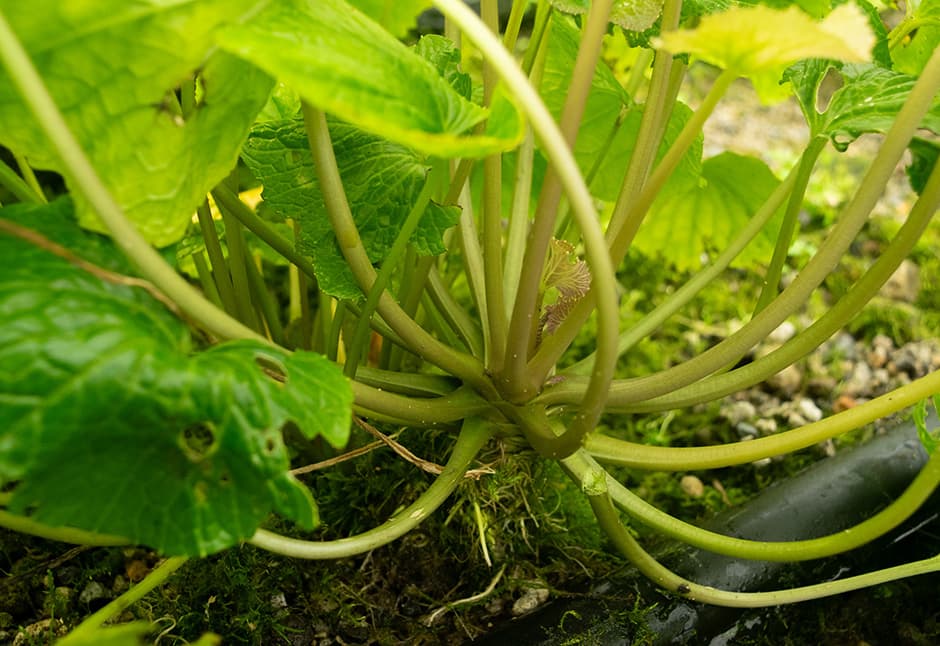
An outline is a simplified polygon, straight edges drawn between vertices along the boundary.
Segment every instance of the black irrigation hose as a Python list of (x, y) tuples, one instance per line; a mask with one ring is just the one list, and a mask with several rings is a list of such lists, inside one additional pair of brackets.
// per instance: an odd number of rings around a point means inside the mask
[[(773, 541), (813, 538), (842, 530), (868, 517), (902, 493), (927, 459), (912, 422), (905, 423), (863, 445), (818, 463), (790, 479), (771, 486), (750, 502), (720, 515), (707, 525), (709, 529), (744, 538)], [(554, 645), (577, 643), (629, 645), (642, 629), (636, 625), (637, 612), (610, 599), (640, 597), (637, 610), (658, 605), (644, 616), (647, 630), (642, 643), (664, 644), (703, 643), (734, 629), (742, 610), (701, 605), (663, 594), (633, 571), (616, 580), (603, 583), (585, 597), (555, 601), (534, 614), (521, 618), (494, 634), (473, 642), (485, 646), (501, 644)], [(929, 525), (934, 541), (929, 548), (937, 553), (936, 534), (940, 526), (940, 495), (936, 492), (917, 515), (882, 539), (852, 553), (865, 569), (855, 569), (851, 554), (804, 564), (774, 563), (740, 560), (685, 546), (672, 547), (664, 559), (677, 573), (703, 584), (727, 590), (755, 591), (861, 573), (931, 554), (915, 554), (918, 531)], [(927, 423), (935, 428), (939, 423), (932, 417)], [(856, 557), (859, 551), (866, 555), (860, 562)]]

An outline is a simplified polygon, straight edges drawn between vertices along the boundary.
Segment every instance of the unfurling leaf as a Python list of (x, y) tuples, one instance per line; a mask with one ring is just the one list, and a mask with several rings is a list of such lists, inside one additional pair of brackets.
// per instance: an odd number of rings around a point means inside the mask
[(541, 331), (551, 334), (556, 330), (574, 306), (590, 289), (591, 277), (587, 264), (582, 260), (572, 257), (575, 248), (565, 240), (552, 239), (543, 277), (543, 294), (552, 289), (557, 290), (557, 298), (555, 302), (545, 306), (541, 319)]

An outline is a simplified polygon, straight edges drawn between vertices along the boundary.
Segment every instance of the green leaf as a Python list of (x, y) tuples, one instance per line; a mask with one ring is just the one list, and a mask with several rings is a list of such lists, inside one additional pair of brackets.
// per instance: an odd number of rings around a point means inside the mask
[[(788, 70), (785, 77), (792, 84), (813, 136), (827, 136), (838, 150), (845, 150), (851, 142), (863, 133), (884, 133), (889, 130), (916, 82), (916, 78), (871, 64), (847, 64), (840, 66), (829, 61), (811, 60), (796, 64)], [(837, 69), (842, 77), (842, 86), (832, 95), (824, 112), (817, 112), (819, 86), (831, 67)], [(940, 134), (940, 97), (938, 97), (920, 125)]]
[[(326, 214), (303, 121), (296, 120), (259, 124), (252, 132), (242, 154), (246, 163), (264, 187), (262, 195), (266, 206), (280, 216), (300, 222), (301, 232), (298, 248), (313, 259), (320, 288), (338, 298), (359, 299), (362, 295), (342, 255)], [(419, 156), (411, 150), (362, 131), (348, 124), (331, 120), (330, 129), (338, 166), (354, 218), (368, 256), (375, 263), (381, 263), (394, 241), (425, 181), (427, 166)], [(436, 255), (444, 252), (443, 233), (457, 222), (459, 211), (456, 207), (443, 207), (431, 202), (410, 241), (420, 255)]]
[[(638, 111), (634, 110), (627, 114), (618, 128), (609, 139), (609, 149), (597, 169), (590, 186), (593, 195), (610, 202), (615, 201), (619, 193), (628, 164), (633, 153), (638, 135), (640, 131), (642, 114)], [(682, 192), (697, 184), (702, 172), (703, 137), (699, 135), (682, 158), (676, 169), (668, 179), (662, 193)], [(692, 110), (684, 104), (677, 101), (673, 107), (657, 156), (657, 162), (663, 157), (676, 139), (687, 121), (691, 118)]]
[(795, 7), (779, 10), (760, 5), (732, 8), (725, 12), (704, 17), (696, 28), (665, 32), (655, 42), (656, 46), (672, 53), (687, 53), (738, 75), (750, 78), (761, 98), (765, 100), (777, 99), (776, 85), (785, 69), (797, 61), (808, 58), (824, 58), (853, 62), (869, 61), (875, 39), (866, 17), (855, 4), (846, 4), (837, 8), (819, 23)]
[[(205, 555), (247, 539), (272, 510), (309, 528), (317, 521), (316, 507), (308, 491), (289, 474), (289, 459), (279, 429), (291, 420), (309, 437), (322, 436), (337, 447), (346, 442), (352, 394), (335, 364), (309, 352), (292, 354), (251, 340), (229, 343), (192, 355), (188, 328), (140, 288), (106, 282), (37, 246), (0, 234), (0, 253), (11, 265), (0, 277), (0, 365), (11, 367), (0, 374), (0, 483), (16, 483), (10, 507), (16, 513), (27, 512), (40, 522), (123, 536), (171, 554)], [(92, 261), (102, 244), (70, 223), (71, 203), (61, 200), (44, 207), (17, 205), (0, 210), (0, 217), (31, 226)]]
[[(214, 30), (223, 22), (234, 20), (257, 4), (257, 0), (209, 1), (155, 0), (144, 4), (113, 0), (80, 3), (45, 0), (30, 3), (0, 0), (0, 7), (23, 42), (69, 125), (115, 198), (149, 241), (161, 247), (181, 238), (196, 207), (209, 189), (228, 174), (257, 111), (264, 105), (272, 81), (261, 72), (223, 53), (207, 58)], [(5, 76), (0, 71), (0, 122), (18, 126), (0, 129), (0, 143), (28, 157), (34, 167), (62, 172), (62, 164)], [(200, 68), (205, 94), (203, 102), (187, 122), (168, 108), (167, 95)], [(100, 230), (101, 225), (88, 205), (80, 202), (77, 206), (81, 222)]]
[(293, 88), (307, 101), (321, 109), (364, 130), (432, 155), (473, 157), (491, 154), (516, 147), (523, 135), (522, 122), (514, 112), (510, 115), (492, 116), (486, 132), (480, 135), (464, 135), (466, 131), (486, 119), (488, 112), (459, 95), (432, 65), (396, 39), (378, 24), (342, 0), (280, 0), (269, 5), (248, 23), (227, 26), (218, 39), (223, 48), (254, 63)]
[(912, 14), (907, 16), (893, 31), (908, 32), (906, 36), (891, 53), (896, 70), (916, 76), (920, 74), (932, 54), (940, 43), (940, 0), (924, 0), (912, 3), (915, 8)]
[(913, 406), (912, 415), (912, 420), (917, 428), (918, 436), (927, 453), (932, 454), (940, 444), (940, 440), (937, 436), (936, 419), (932, 420), (930, 425), (934, 429), (928, 428), (928, 420), (931, 416), (928, 410), (928, 400), (932, 403), (934, 410), (934, 414), (940, 412), (940, 395), (935, 395), (927, 399), (922, 400)]
[[(704, 161), (700, 183), (688, 186), (685, 191), (664, 191), (655, 202), (637, 235), (636, 246), (650, 256), (661, 256), (681, 270), (698, 269), (701, 265), (701, 256), (711, 249), (724, 247), (748, 221), (780, 183), (763, 162), (757, 159), (727, 152)], [(739, 266), (753, 262), (766, 262), (771, 256), (781, 221), (778, 213), (733, 263)]]
[(461, 56), (460, 51), (450, 39), (433, 34), (422, 36), (415, 46), (415, 52), (434, 66), (440, 76), (444, 78), (459, 95), (468, 100), (472, 98), (472, 88), (470, 75), (460, 71)]
[(349, 0), (351, 4), (374, 20), (396, 37), (406, 36), (417, 24), (417, 16), (432, 5), (431, 0)]
[[(643, 31), (652, 26), (661, 13), (663, 5), (662, 0), (614, 0), (612, 4), (609, 18), (610, 22), (630, 31)], [(557, 11), (575, 15), (586, 14), (590, 9), (591, 4), (590, 0), (550, 0), (550, 3)]]
[(912, 162), (906, 169), (911, 186), (918, 195), (922, 193), (928, 178), (940, 157), (940, 143), (916, 137), (911, 142), (909, 147), (913, 158)]

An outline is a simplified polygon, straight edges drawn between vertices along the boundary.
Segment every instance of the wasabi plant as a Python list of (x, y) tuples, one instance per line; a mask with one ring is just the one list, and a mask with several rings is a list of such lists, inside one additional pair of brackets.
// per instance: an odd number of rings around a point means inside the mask
[[(680, 411), (753, 386), (807, 355), (857, 314), (906, 257), (938, 208), (937, 140), (940, 124), (937, 1), (909, 3), (906, 18), (889, 32), (868, 0), (754, 4), (723, 0), (516, 0), (501, 32), (496, 0), (483, 0), (480, 19), (458, 0), (201, 0), (1, 2), (0, 7), (0, 196), (0, 488), (0, 526), (40, 536), (90, 545), (144, 544), (170, 557), (139, 585), (86, 620), (62, 644), (99, 643), (101, 624), (168, 577), (182, 562), (242, 543), (303, 559), (330, 559), (364, 553), (409, 532), (449, 497), (486, 443), (517, 435), (545, 460), (557, 460), (583, 490), (611, 542), (642, 571), (676, 594), (715, 605), (762, 606), (815, 598), (940, 568), (940, 557), (816, 585), (755, 594), (716, 590), (677, 577), (646, 553), (624, 523), (637, 523), (694, 546), (744, 559), (799, 561), (843, 553), (886, 533), (914, 512), (940, 482), (940, 454), (925, 430), (930, 460), (899, 499), (850, 530), (810, 540), (764, 543), (709, 532), (653, 508), (608, 473), (609, 466), (678, 471), (732, 466), (803, 449), (918, 403), (940, 392), (940, 373), (815, 423), (747, 442), (684, 448), (639, 445), (596, 432), (601, 415)], [(311, 492), (291, 472), (290, 444), (345, 449), (355, 418), (454, 431), (452, 454), (432, 485), (387, 522), (365, 533), (325, 542), (289, 538), (258, 527), (272, 514), (312, 530), (319, 516)], [(742, 327), (701, 354), (653, 374), (635, 374), (617, 359), (667, 321), (731, 264), (759, 264), (760, 295)], [(702, 160), (702, 127), (735, 79), (744, 77), (767, 102), (795, 95), (809, 126), (805, 150), (782, 180), (757, 159), (728, 152)], [(916, 200), (896, 236), (853, 286), (815, 322), (772, 353), (739, 366), (741, 358), (803, 304), (845, 255), (908, 148)], [(815, 254), (782, 290), (781, 276), (816, 159), (829, 144), (842, 152), (862, 133), (882, 133), (880, 148)], [(697, 271), (633, 325), (623, 326), (619, 295), (632, 278), (617, 271), (632, 247)], [(676, 99), (693, 59), (721, 70), (695, 109)], [(622, 83), (599, 59), (606, 34), (624, 37), (634, 59)], [(417, 15), (432, 3), (445, 17), (445, 35), (408, 36)], [(115, 641), (144, 633), (146, 624), (108, 629)]]

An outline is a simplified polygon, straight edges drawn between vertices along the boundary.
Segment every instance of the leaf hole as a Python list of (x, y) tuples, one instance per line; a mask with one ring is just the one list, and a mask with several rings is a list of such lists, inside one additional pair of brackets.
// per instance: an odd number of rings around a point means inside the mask
[(280, 383), (286, 383), (287, 380), (286, 369), (281, 363), (266, 356), (255, 356), (255, 362), (267, 376)]
[(203, 460), (214, 452), (217, 446), (217, 438), (215, 430), (213, 426), (210, 422), (200, 422), (188, 426), (181, 431), (180, 438), (180, 445), (184, 453), (189, 460), (193, 462), (199, 462)]
[(816, 109), (820, 114), (825, 113), (833, 96), (844, 84), (844, 80), (842, 74), (834, 68), (830, 68), (820, 82), (817, 90), (816, 101)]

